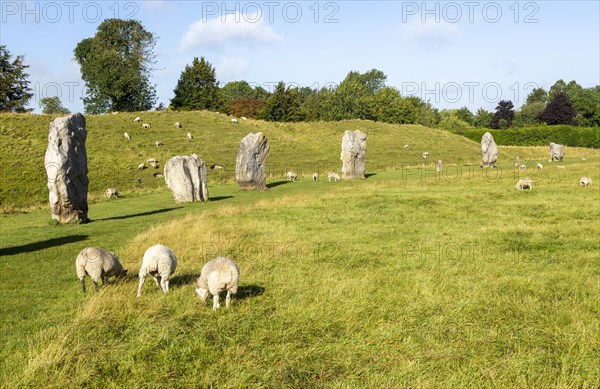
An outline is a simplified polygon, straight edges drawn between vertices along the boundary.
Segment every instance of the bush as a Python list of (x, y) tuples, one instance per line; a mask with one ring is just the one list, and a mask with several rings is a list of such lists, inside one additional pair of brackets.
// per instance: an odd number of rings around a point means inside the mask
[(553, 126), (541, 125), (540, 126), (499, 130), (477, 129), (466, 130), (462, 135), (479, 143), (483, 134), (487, 131), (491, 132), (497, 144), (520, 146), (542, 146), (547, 145), (551, 142), (573, 147), (579, 147), (600, 148), (600, 127), (580, 127), (565, 125), (557, 125)]

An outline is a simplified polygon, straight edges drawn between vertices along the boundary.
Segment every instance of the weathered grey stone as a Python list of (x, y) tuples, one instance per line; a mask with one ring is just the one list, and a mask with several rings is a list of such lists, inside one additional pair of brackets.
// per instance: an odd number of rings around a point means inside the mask
[(171, 190), (177, 203), (188, 202), (203, 202), (209, 199), (208, 191), (206, 169), (205, 162), (194, 154), (190, 156), (176, 156), (167, 161), (164, 168), (164, 176), (166, 184)]
[(359, 130), (352, 131), (346, 130), (343, 137), (341, 148), (342, 149), (340, 158), (342, 162), (342, 178), (344, 179), (365, 178), (365, 161), (367, 141), (367, 135)]
[(48, 140), (48, 145), (45, 156), (45, 167), (48, 178), (49, 200), (52, 217), (60, 223), (84, 223), (88, 221), (88, 176), (87, 155), (85, 146), (87, 134), (85, 117), (78, 113), (67, 117), (57, 118), (50, 124)]
[(492, 135), (487, 131), (483, 136), (481, 141), (482, 159), (482, 168), (494, 167), (494, 165), (497, 161), (498, 157), (498, 148), (494, 140)]
[(440, 173), (443, 172), (443, 167), (442, 160), (438, 160), (436, 170), (436, 172)]
[(250, 133), (241, 140), (236, 159), (236, 179), (241, 189), (257, 189), (261, 191), (265, 190), (266, 186), (266, 166), (270, 147), (266, 138), (262, 132)]
[(563, 145), (553, 143), (550, 143), (550, 157), (551, 155), (550, 161), (563, 161), (564, 155), (563, 149)]

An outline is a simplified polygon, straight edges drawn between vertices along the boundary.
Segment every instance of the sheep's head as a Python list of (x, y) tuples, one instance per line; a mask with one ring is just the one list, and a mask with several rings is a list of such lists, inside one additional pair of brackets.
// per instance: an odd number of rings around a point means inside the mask
[(205, 288), (196, 287), (196, 292), (200, 298), (204, 301), (207, 299), (209, 293), (208, 290), (204, 289)]
[(127, 269), (123, 269), (117, 276), (117, 278), (123, 278), (127, 276), (128, 269), (127, 271)]

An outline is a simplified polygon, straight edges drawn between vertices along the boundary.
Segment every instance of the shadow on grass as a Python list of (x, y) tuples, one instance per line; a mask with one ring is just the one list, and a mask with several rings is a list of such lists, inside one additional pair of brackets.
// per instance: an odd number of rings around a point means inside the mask
[(258, 285), (250, 284), (252, 285), (243, 285), (239, 287), (237, 292), (235, 296), (235, 298), (241, 300), (245, 299), (259, 296), (263, 294), (264, 294), (265, 288)]
[(166, 212), (182, 208), (183, 207), (176, 207), (174, 208), (168, 208), (155, 210), (136, 214), (125, 215), (121, 216), (116, 216), (107, 218), (97, 219), (92, 220), (94, 221), (101, 221), (118, 220), (127, 219), (135, 217), (147, 216)]
[(195, 283), (196, 279), (201, 275), (199, 274), (191, 273), (187, 273), (185, 274), (177, 275), (170, 278), (169, 285), (178, 285), (176, 286), (191, 284)]
[(88, 235), (73, 235), (62, 237), (49, 239), (41, 241), (18, 246), (8, 247), (0, 249), (0, 256), (14, 255), (17, 254), (33, 252), (49, 248), (54, 247), (85, 240), (88, 239)]
[(233, 196), (215, 196), (217, 197), (213, 197), (209, 198), (209, 201), (219, 201), (224, 200), (235, 197)]
[(376, 175), (376, 173), (367, 173), (369, 174), (365, 174), (365, 179), (369, 178)]
[(290, 181), (285, 180), (283, 181), (279, 181), (273, 182), (266, 184), (266, 187), (270, 189), (278, 186), (287, 184), (293, 181)]

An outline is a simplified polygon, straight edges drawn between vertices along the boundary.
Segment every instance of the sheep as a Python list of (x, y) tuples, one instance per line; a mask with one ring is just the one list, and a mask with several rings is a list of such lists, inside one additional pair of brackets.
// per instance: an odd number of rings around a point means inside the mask
[(527, 190), (532, 190), (532, 181), (529, 177), (525, 177), (525, 178), (518, 181), (516, 185), (516, 189), (518, 190), (529, 189)]
[(239, 269), (232, 259), (225, 257), (218, 257), (204, 264), (201, 274), (195, 285), (198, 296), (205, 301), (209, 293), (213, 296), (213, 310), (220, 308), (219, 299), (219, 294), (227, 289), (226, 302), (226, 308), (229, 308), (231, 295), (237, 293), (239, 278)]
[(526, 169), (526, 165), (525, 164), (521, 164), (519, 167), (520, 170), (525, 170)]
[(150, 164), (154, 164), (158, 163), (158, 160), (155, 158), (151, 158), (147, 159), (146, 163)]
[(155, 141), (155, 145), (158, 147), (165, 145), (160, 141)]
[(127, 140), (131, 140), (131, 137), (128, 132), (124, 132), (124, 136)]
[(543, 165), (541, 163), (537, 163), (536, 166), (536, 170), (541, 170), (543, 169)]
[(288, 171), (286, 174), (286, 177), (288, 181), (294, 181), (298, 180), (298, 177), (296, 173), (292, 171)]
[(159, 167), (158, 163), (151, 163), (151, 166), (154, 167), (152, 168), (156, 170), (160, 168)]
[(221, 170), (225, 169), (224, 166), (216, 163), (215, 163), (210, 166), (211, 171), (212, 170)]
[(246, 117), (242, 116), (241, 115), (240, 119), (245, 121), (248, 119)]
[(136, 117), (133, 121), (137, 123), (137, 122), (141, 122), (141, 118), (140, 117)]
[(189, 132), (187, 134), (187, 138), (190, 140), (194, 139), (193, 138), (192, 134)]
[(580, 182), (580, 186), (587, 187), (591, 187), (592, 185), (592, 179), (584, 176), (585, 177), (581, 177)]
[(177, 264), (176, 256), (172, 250), (162, 245), (158, 244), (147, 249), (143, 257), (143, 261), (139, 273), (139, 285), (137, 294), (137, 298), (141, 296), (141, 291), (146, 277), (149, 275), (153, 276), (157, 285), (164, 293), (168, 293), (169, 281), (169, 277), (175, 272)]
[(409, 144), (405, 144), (404, 147), (404, 149), (406, 149), (410, 147), (410, 145)]
[(340, 181), (340, 177), (337, 173), (333, 172), (329, 172), (331, 173), (328, 173), (328, 180), (329, 182), (333, 181), (336, 182)]
[(238, 120), (236, 118), (232, 118), (231, 121), (232, 124), (238, 124)]
[(153, 175), (155, 178), (164, 177), (163, 173), (157, 172), (156, 171)]
[(113, 188), (109, 188), (105, 191), (107, 198), (117, 198), (119, 197), (119, 193), (117, 189)]
[(175, 122), (174, 126), (177, 128), (182, 128), (182, 126), (179, 122)]
[(319, 178), (319, 176), (317, 172), (315, 172), (312, 174), (312, 178), (314, 182), (317, 182)]
[(145, 123), (142, 125), (143, 129), (149, 129), (151, 128), (150, 124), (146, 123)]
[(144, 164), (143, 162), (139, 164), (137, 170), (143, 170), (147, 168), (147, 165), (146, 167), (145, 162)]
[(422, 154), (422, 158), (425, 159), (427, 159), (429, 155), (429, 153), (427, 152), (423, 152)]
[(115, 253), (96, 247), (87, 247), (80, 251), (76, 259), (76, 273), (81, 282), (83, 291), (86, 293), (85, 278), (88, 274), (93, 280), (96, 291), (99, 291), (98, 281), (101, 277), (103, 286), (108, 283), (109, 277), (114, 276), (118, 278), (124, 277), (127, 272), (123, 267)]

